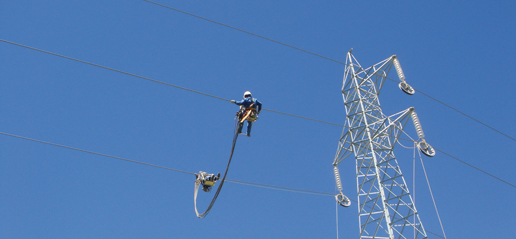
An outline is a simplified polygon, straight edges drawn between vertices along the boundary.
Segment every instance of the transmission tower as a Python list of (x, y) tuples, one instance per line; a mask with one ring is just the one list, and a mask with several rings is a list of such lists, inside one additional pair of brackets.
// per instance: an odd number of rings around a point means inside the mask
[(421, 221), (398, 163), (393, 151), (395, 145), (409, 118), (413, 121), (418, 137), (417, 146), (426, 156), (435, 156), (435, 150), (425, 141), (424, 134), (413, 106), (391, 116), (385, 116), (382, 111), (378, 97), (384, 83), (393, 64), (400, 79), (399, 88), (411, 96), (416, 91), (405, 82), (405, 78), (398, 60), (394, 55), (366, 69), (361, 66), (352, 54), (352, 48), (347, 54), (342, 91), (347, 116), (343, 133), (340, 139), (337, 152), (333, 163), (336, 182), (339, 193), (335, 199), (344, 207), (350, 206), (350, 201), (342, 192), (342, 185), (339, 173), (338, 164), (351, 155), (355, 155), (356, 168), (360, 238), (427, 238), (426, 232)]

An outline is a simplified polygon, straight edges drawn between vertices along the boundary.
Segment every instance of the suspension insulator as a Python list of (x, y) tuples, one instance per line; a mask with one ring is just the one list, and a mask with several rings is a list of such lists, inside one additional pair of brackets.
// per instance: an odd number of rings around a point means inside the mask
[(343, 190), (341, 181), (340, 176), (340, 174), (338, 169), (335, 165), (334, 170), (335, 178), (337, 187), (339, 191), (339, 192)]
[(405, 82), (405, 77), (399, 61), (396, 56), (394, 56), (393, 61), (393, 63), (399, 78), (401, 81), (398, 86), (399, 86), (400, 89), (407, 94), (412, 95), (416, 92), (415, 91), (410, 85)]
[(421, 152), (427, 156), (431, 157), (435, 156), (435, 151), (433, 147), (425, 141), (425, 136), (423, 130), (416, 112), (414, 110), (411, 115), (416, 131), (420, 140), (420, 141), (417, 145)]
[(419, 138), (422, 140), (424, 140), (425, 136), (423, 131), (418, 117), (416, 112), (414, 110), (411, 115), (411, 117), (413, 121), (415, 128)]
[(400, 80), (404, 82), (405, 81), (405, 77), (399, 62), (397, 58), (395, 57), (393, 60), (393, 61), (395, 68)]

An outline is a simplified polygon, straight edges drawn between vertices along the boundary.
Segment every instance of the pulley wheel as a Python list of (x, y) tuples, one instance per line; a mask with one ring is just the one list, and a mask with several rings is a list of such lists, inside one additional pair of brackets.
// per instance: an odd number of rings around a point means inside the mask
[(339, 194), (335, 195), (335, 198), (336, 200), (339, 204), (340, 205), (344, 207), (349, 207), (351, 204), (351, 202), (347, 196), (345, 196), (341, 191)]
[(435, 156), (435, 152), (436, 153), (433, 147), (427, 143), (425, 142), (419, 142), (418, 147), (422, 153), (429, 157), (431, 157)]
[(413, 88), (405, 82), (400, 82), (399, 84), (399, 88), (404, 92), (405, 92), (406, 94), (413, 95), (415, 92), (414, 88)]

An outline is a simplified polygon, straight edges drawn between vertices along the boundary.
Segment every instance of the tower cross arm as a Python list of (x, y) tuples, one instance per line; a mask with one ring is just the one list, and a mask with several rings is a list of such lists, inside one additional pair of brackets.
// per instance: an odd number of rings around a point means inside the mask
[[(414, 107), (410, 107), (410, 108), (385, 118), (378, 129), (373, 135), (372, 137), (373, 139), (382, 135), (393, 127), (397, 126), (400, 131), (404, 131), (403, 130), (409, 118), (415, 110)], [(394, 121), (390, 119), (395, 118)]]
[(341, 138), (337, 152), (334, 159), (333, 166), (337, 166), (338, 164), (352, 153), (353, 153), (352, 147), (353, 145), (350, 139), (351, 136), (348, 130)]

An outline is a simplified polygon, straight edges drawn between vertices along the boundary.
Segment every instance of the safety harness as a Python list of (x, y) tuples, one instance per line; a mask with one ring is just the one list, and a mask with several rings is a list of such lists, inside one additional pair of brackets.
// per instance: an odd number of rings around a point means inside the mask
[(252, 103), (249, 107), (245, 108), (241, 107), (241, 109), (238, 113), (237, 111), (237, 115), (240, 120), (239, 122), (241, 123), (246, 120), (249, 121), (253, 122), (257, 120), (257, 111), (255, 107), (254, 109), (255, 104), (255, 100), (256, 99), (252, 98)]

